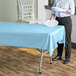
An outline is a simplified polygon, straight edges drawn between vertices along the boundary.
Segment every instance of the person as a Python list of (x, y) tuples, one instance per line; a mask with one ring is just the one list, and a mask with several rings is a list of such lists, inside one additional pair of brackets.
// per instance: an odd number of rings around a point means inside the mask
[[(63, 63), (66, 64), (70, 62), (71, 50), (71, 39), (72, 25), (72, 21), (70, 16), (75, 13), (75, 9), (74, 0), (55, 0), (53, 6), (54, 7), (56, 7), (64, 9), (66, 11), (60, 12), (62, 11), (56, 11), (52, 10), (51, 14), (52, 12), (50, 20), (54, 19), (55, 15), (56, 16), (56, 20), (60, 23), (58, 24), (61, 25), (65, 27), (65, 59)], [(57, 52), (57, 56), (51, 60), (55, 61), (58, 60), (62, 60), (62, 56), (63, 48), (64, 45), (62, 44), (58, 44)]]

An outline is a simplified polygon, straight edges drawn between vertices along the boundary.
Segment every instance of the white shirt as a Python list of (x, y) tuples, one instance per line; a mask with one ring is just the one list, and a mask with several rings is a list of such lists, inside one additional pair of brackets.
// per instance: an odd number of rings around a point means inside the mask
[(59, 12), (61, 11), (56, 11), (52, 10), (52, 14), (55, 14), (56, 17), (66, 17), (71, 15), (72, 14), (76, 13), (75, 12), (75, 7), (74, 0), (55, 0), (54, 5), (53, 3), (53, 7), (66, 8), (72, 12), (69, 14), (70, 13)]

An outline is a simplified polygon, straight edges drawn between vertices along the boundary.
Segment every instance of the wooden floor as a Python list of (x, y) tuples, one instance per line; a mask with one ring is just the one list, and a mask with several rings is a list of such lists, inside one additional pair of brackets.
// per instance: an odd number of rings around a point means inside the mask
[[(62, 63), (64, 59), (64, 54), (63, 56), (63, 60), (61, 61), (56, 61), (52, 63), (54, 64), (49, 64), (50, 62), (49, 56), (48, 54), (44, 56), (43, 60), (42, 69), (42, 74), (40, 75), (38, 74), (39, 70), (40, 56), (41, 55), (36, 49), (20, 48), (16, 47), (0, 46), (0, 76), (76, 76), (76, 50), (74, 49), (72, 49), (71, 61), (70, 63), (66, 65)], [(55, 49), (53, 56), (53, 58), (56, 54), (56, 51)]]

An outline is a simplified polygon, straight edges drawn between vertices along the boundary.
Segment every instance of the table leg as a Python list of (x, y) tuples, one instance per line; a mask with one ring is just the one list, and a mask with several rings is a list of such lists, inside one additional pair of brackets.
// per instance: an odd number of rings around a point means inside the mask
[(41, 74), (41, 69), (42, 63), (43, 55), (43, 51), (42, 49), (41, 54), (40, 65), (39, 70), (39, 74)]
[(52, 64), (52, 56), (50, 56), (50, 64)]

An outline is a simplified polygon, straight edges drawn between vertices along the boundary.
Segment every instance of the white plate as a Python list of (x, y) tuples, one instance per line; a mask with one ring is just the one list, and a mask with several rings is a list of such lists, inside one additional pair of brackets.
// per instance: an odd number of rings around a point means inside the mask
[(54, 27), (58, 25), (58, 21), (56, 20), (47, 20), (45, 23), (46, 26), (50, 27)]
[(52, 7), (52, 10), (57, 11), (65, 12), (67, 10), (60, 8), (56, 7)]

